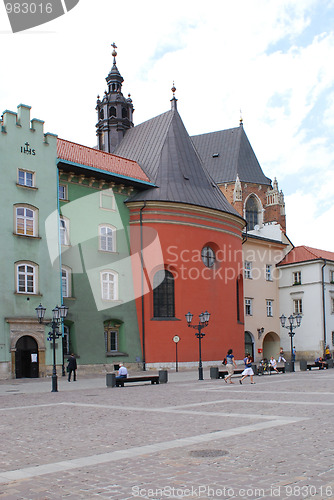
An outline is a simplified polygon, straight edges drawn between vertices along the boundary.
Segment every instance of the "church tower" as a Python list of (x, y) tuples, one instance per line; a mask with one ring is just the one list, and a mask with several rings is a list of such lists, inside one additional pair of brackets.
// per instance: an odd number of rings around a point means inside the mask
[(112, 47), (113, 65), (106, 79), (108, 88), (105, 92), (102, 101), (98, 95), (96, 108), (98, 121), (96, 125), (96, 134), (98, 138), (97, 148), (106, 152), (113, 153), (116, 147), (121, 141), (126, 131), (133, 126), (133, 113), (134, 111), (131, 97), (125, 98), (122, 93), (122, 88), (123, 78), (119, 72), (116, 63), (116, 58), (117, 54), (116, 50), (117, 46), (113, 42)]

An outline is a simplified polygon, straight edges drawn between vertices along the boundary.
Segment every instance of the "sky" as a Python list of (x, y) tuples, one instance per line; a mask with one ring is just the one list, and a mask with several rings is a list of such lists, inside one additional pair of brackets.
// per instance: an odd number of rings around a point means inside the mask
[(108, 0), (79, 0), (78, 4), (66, 14), (46, 24), (18, 33), (12, 34), (4, 5), (0, 4), (0, 111), (7, 109), (15, 111), (20, 102), (31, 106), (31, 117), (45, 120), (45, 132), (52, 132), (62, 138), (92, 147), (96, 145), (96, 98), (106, 90), (106, 78), (112, 66), (111, 43), (117, 44), (117, 66), (124, 79), (123, 95), (131, 94), (135, 110), (134, 121), (136, 125), (170, 109), (171, 88), (175, 82), (179, 112), (189, 134), (193, 135), (236, 127), (242, 115), (244, 129), (266, 176), (276, 179), (285, 197), (288, 235), (294, 246), (305, 245), (334, 252), (333, 220), (334, 212), (334, 0), (220, 0), (167, 2), (163, 0), (123, 0), (119, 3)]

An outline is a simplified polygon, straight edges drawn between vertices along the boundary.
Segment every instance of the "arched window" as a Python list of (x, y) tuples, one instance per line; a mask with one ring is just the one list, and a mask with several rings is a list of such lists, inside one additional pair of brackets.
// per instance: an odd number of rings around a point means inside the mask
[(37, 273), (38, 267), (36, 264), (29, 262), (18, 262), (15, 264), (16, 270), (16, 293), (34, 294), (38, 293), (37, 292)]
[(62, 266), (62, 296), (65, 297), (71, 297), (71, 269), (67, 266)]
[(111, 271), (105, 271), (101, 272), (101, 289), (102, 299), (105, 300), (117, 300), (118, 298), (118, 276), (115, 272)]
[(69, 245), (69, 220), (66, 218), (62, 216), (60, 218), (60, 241), (61, 245)]
[(109, 108), (109, 117), (116, 117), (116, 108), (113, 106)]
[(16, 229), (15, 230), (16, 234), (20, 235), (29, 236), (37, 236), (37, 217), (38, 211), (35, 207), (29, 206), (16, 206), (15, 211), (15, 225)]
[(201, 252), (202, 261), (206, 267), (211, 267), (214, 265), (215, 261), (215, 254), (212, 248), (208, 246), (204, 246)]
[(155, 318), (160, 317), (175, 317), (175, 310), (174, 287), (174, 278), (171, 272), (163, 270), (159, 270), (154, 276), (153, 281), (153, 315)]
[(99, 114), (99, 119), (102, 119), (103, 121), (104, 117), (104, 110), (102, 109), (100, 109)]
[(126, 118), (128, 117), (128, 113), (127, 109), (123, 107), (122, 110), (122, 118)]
[(116, 230), (113, 226), (107, 225), (102, 225), (100, 226), (99, 227), (99, 248), (101, 251), (114, 252), (116, 251)]
[(246, 204), (246, 219), (248, 226), (248, 230), (253, 230), (254, 226), (258, 224), (258, 214), (259, 210), (258, 208), (258, 204), (254, 196), (250, 196)]

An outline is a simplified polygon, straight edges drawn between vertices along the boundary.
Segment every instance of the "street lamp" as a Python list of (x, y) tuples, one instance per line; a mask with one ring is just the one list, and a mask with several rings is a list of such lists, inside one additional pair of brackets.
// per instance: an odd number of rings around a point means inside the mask
[(46, 309), (41, 304), (35, 309), (39, 323), (49, 325), (51, 326), (52, 330), (48, 335), (48, 340), (53, 342), (53, 361), (52, 384), (52, 388), (51, 392), (58, 392), (57, 385), (56, 357), (55, 349), (56, 345), (55, 340), (63, 335), (59, 331), (59, 327), (63, 319), (65, 319), (67, 315), (68, 309), (65, 305), (57, 306), (52, 310), (53, 318), (51, 323), (42, 323), (45, 315)]
[[(291, 344), (291, 371), (295, 371), (294, 369), (293, 348), (293, 338), (295, 334), (293, 330), (300, 326), (302, 317), (300, 314), (294, 315), (291, 314), (288, 319), (287, 317), (283, 314), (280, 317), (281, 324), (283, 328), (287, 328), (289, 331), (290, 340)], [(290, 322), (286, 325), (286, 319)]]
[(203, 380), (202, 355), (201, 357), (201, 340), (205, 335), (206, 334), (202, 333), (202, 329), (208, 325), (210, 317), (210, 313), (206, 312), (204, 313), (202, 312), (199, 316), (199, 324), (197, 325), (191, 325), (192, 317), (193, 319), (193, 314), (189, 312), (185, 315), (189, 327), (195, 328), (199, 331), (195, 334), (199, 341), (199, 366), (198, 370), (199, 374), (199, 380)]

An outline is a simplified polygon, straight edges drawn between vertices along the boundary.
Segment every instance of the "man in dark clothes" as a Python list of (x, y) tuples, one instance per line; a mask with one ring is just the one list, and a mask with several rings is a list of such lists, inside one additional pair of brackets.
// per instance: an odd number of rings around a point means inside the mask
[(73, 371), (73, 381), (76, 381), (76, 374), (77, 364), (76, 359), (73, 353), (72, 353), (69, 358), (68, 361), (68, 380), (70, 383), (71, 379), (71, 375)]

